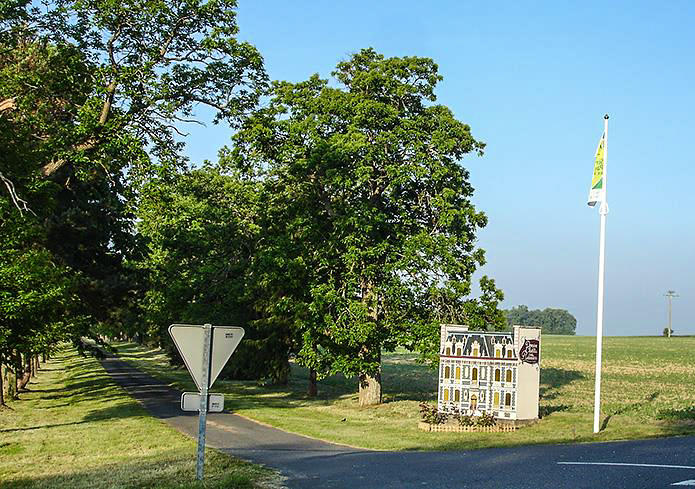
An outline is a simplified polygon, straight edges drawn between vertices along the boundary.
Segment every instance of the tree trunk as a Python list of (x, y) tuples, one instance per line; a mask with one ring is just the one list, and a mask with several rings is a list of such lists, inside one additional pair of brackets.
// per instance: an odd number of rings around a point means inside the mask
[(32, 353), (28, 353), (30, 354), (27, 354), (27, 358), (29, 365), (30, 376), (34, 378), (36, 377), (36, 367), (34, 359), (34, 355)]
[[(21, 361), (22, 355), (18, 352), (19, 367), (16, 371), (17, 392), (16, 396), (18, 396), (19, 391), (24, 388), (29, 383), (31, 376), (31, 364), (30, 366), (28, 355), (25, 355), (25, 363), (23, 366)], [(23, 372), (22, 376), (20, 379), (19, 372)]]
[[(381, 351), (380, 346), (373, 346), (363, 345), (361, 353), (362, 359), (369, 362), (375, 362), (379, 364), (377, 372), (373, 375), (363, 372), (359, 375), (359, 407), (381, 404), (382, 400), (381, 375)], [(377, 325), (379, 321), (378, 301), (378, 295), (375, 291), (373, 285), (368, 279), (364, 279), (361, 286), (362, 290), (362, 299), (368, 309), (368, 313), (371, 320)]]
[(381, 368), (373, 377), (367, 374), (361, 374), (359, 377), (359, 406), (362, 407), (380, 404), (382, 401), (381, 376)]
[(308, 396), (313, 398), (316, 397), (318, 392), (317, 387), (317, 373), (315, 369), (310, 369), (309, 374), (309, 384), (307, 394)]
[(5, 406), (4, 391), (4, 376), (3, 359), (1, 354), (0, 357), (0, 406)]
[(4, 375), (4, 379), (6, 386), (8, 399), (15, 399), (17, 394), (16, 391), (17, 379), (16, 372), (16, 357), (11, 354), (6, 359), (5, 370)]
[(374, 347), (370, 349), (363, 347), (363, 358), (367, 359), (371, 361), (376, 361), (379, 365), (377, 372), (373, 375), (366, 373), (359, 374), (359, 407), (381, 404), (382, 400), (381, 371), (381, 353), (379, 349)]

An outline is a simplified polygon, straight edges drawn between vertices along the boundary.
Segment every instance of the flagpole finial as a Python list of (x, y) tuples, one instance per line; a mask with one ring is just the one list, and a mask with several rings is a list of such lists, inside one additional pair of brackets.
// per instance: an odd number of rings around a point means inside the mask
[(604, 117), (604, 119), (608, 120), (609, 119), (609, 115), (607, 114), (605, 114)]

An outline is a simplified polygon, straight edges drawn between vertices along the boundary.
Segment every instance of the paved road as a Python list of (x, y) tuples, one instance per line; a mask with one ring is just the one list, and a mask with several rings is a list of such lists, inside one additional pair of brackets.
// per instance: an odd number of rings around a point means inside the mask
[[(695, 437), (590, 444), (538, 446), (456, 452), (380, 452), (363, 450), (327, 443), (267, 427), (230, 413), (219, 413), (208, 416), (207, 444), (241, 458), (277, 469), (287, 477), (288, 488), (317, 489), (410, 489), (414, 488), (537, 489), (601, 489), (608, 488), (643, 489), (695, 487)], [(150, 412), (184, 433), (197, 437), (197, 414), (180, 412), (180, 393), (114, 357), (109, 357), (102, 362), (107, 372)]]

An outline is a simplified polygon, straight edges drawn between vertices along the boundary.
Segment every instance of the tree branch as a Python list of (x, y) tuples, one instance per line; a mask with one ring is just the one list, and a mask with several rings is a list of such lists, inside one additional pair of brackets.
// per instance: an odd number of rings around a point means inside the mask
[[(98, 123), (101, 127), (107, 122), (113, 103), (117, 86), (117, 82), (114, 78), (109, 84), (106, 89), (106, 98), (102, 107)], [(113, 68), (118, 68), (118, 63), (115, 58), (114, 51), (114, 44), (120, 36), (122, 32), (122, 27), (120, 24), (107, 43), (107, 49), (110, 61)], [(62, 167), (66, 162), (65, 158), (53, 159), (41, 168), (41, 172), (44, 177), (49, 177)], [(79, 151), (87, 150), (93, 148), (96, 144), (95, 138), (92, 138), (87, 141), (78, 145), (75, 149)]]
[[(57, 159), (53, 159), (48, 163), (41, 168), (41, 172), (44, 177), (48, 177), (55, 173), (59, 169), (68, 161), (64, 158), (59, 158)], [(92, 139), (78, 145), (75, 149), (78, 151), (83, 151), (88, 150), (94, 148), (96, 144), (96, 140), (92, 138)]]
[(14, 110), (16, 107), (16, 97), (12, 97), (4, 100), (0, 102), (0, 113), (4, 111)]
[(13, 182), (9, 179), (0, 171), (0, 179), (4, 184), (10, 196), (12, 202), (22, 215), (25, 211), (36, 215), (28, 206), (28, 202), (19, 197), (17, 193)]
[[(103, 105), (99, 120), (99, 125), (104, 125), (108, 119), (115, 95), (117, 84), (115, 79), (108, 84), (106, 91), (106, 98)], [(107, 43), (107, 48), (110, 61), (113, 68), (117, 68), (118, 64), (115, 59), (114, 50), (114, 44), (121, 34), (121, 27), (120, 24)]]
[(107, 94), (106, 99), (102, 108), (99, 120), (99, 125), (104, 125), (108, 119), (115, 95), (116, 87), (116, 82), (112, 81), (107, 88)]
[[(160, 48), (160, 58), (164, 59), (167, 52), (171, 43), (176, 36), (180, 27), (184, 21), (190, 19), (190, 16), (184, 16), (179, 18), (173, 27), (171, 33)], [(192, 50), (188, 53), (190, 54), (195, 50)]]

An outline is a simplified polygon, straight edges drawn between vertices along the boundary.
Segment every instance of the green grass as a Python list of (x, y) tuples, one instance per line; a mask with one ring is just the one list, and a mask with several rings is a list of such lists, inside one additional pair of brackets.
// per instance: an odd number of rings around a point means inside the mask
[(0, 487), (5, 488), (224, 488), (253, 488), (277, 486), (278, 477), (267, 469), (234, 459), (215, 450), (206, 451), (205, 484), (195, 482), (195, 442), (162, 422), (149, 416), (142, 407), (114, 383), (95, 359), (79, 357), (73, 350), (65, 349), (42, 367), (37, 378), (28, 385), (29, 391), (20, 394), (21, 399), (10, 403), (8, 408), (0, 408)]
[[(282, 429), (322, 439), (370, 449), (405, 450), (452, 450), (528, 444), (603, 441), (695, 434), (695, 390), (695, 365), (692, 361), (695, 348), (695, 338), (629, 337), (607, 337), (604, 341), (604, 350), (602, 422), (604, 428), (598, 435), (593, 435), (594, 363), (595, 337), (543, 336), (540, 410), (543, 417), (539, 423), (510, 433), (431, 433), (418, 431), (419, 401), (436, 402), (436, 372), (414, 362), (414, 355), (404, 352), (385, 354), (383, 372), (384, 404), (374, 407), (358, 408), (355, 379), (334, 376), (319, 383), (319, 398), (310, 400), (305, 394), (308, 374), (305, 369), (294, 366), (289, 385), (280, 387), (264, 386), (255, 382), (217, 381), (212, 391), (225, 393), (227, 409)], [(143, 370), (181, 389), (195, 390), (187, 371), (168, 367), (167, 359), (160, 350), (140, 347), (133, 344), (117, 344), (121, 356)]]

